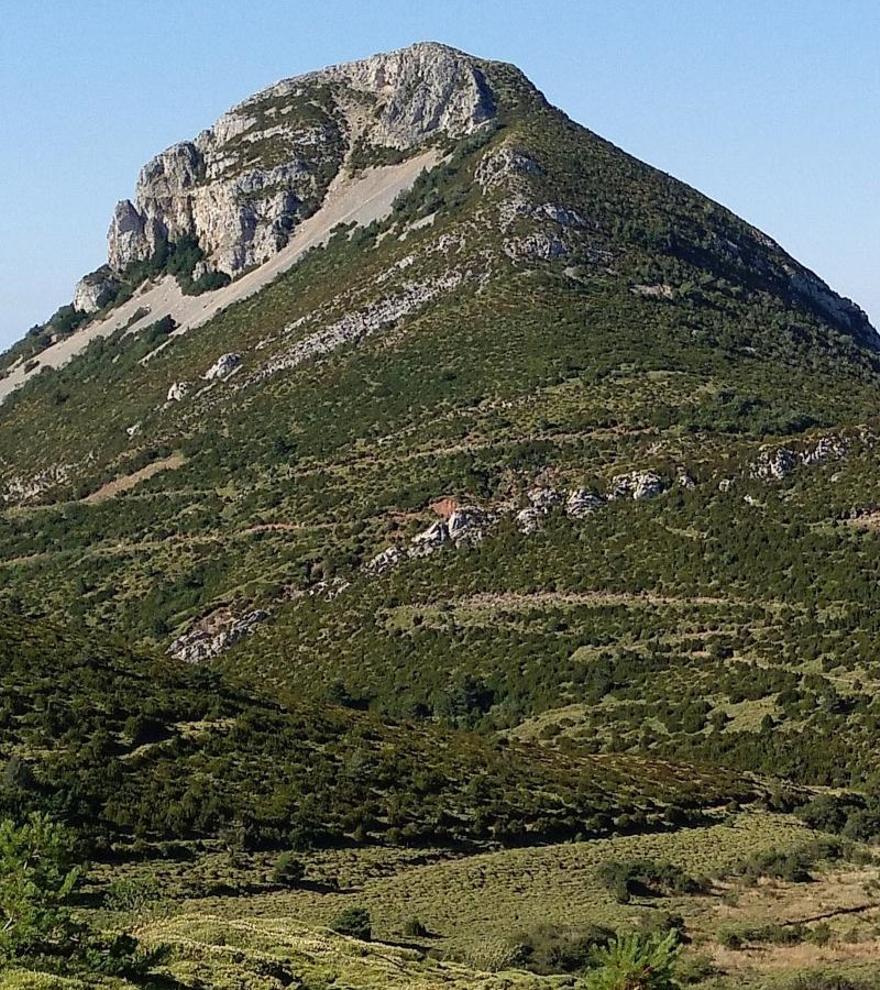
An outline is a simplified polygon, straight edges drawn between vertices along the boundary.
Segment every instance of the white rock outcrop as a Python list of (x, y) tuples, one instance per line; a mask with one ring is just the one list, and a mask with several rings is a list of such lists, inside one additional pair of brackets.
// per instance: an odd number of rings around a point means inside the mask
[(352, 147), (409, 150), (440, 134), (457, 139), (471, 133), (495, 116), (495, 101), (479, 61), (444, 45), (426, 43), (281, 81), (231, 109), (196, 138), (167, 148), (141, 169), (134, 200), (118, 203), (110, 226), (108, 258), (111, 268), (120, 273), (132, 262), (147, 259), (166, 244), (193, 237), (205, 252), (205, 270), (221, 270), (231, 275), (267, 260), (286, 244), (294, 227), (317, 208)]
[(787, 477), (800, 466), (811, 466), (820, 464), (830, 460), (838, 460), (846, 456), (851, 446), (849, 439), (838, 437), (823, 437), (799, 452), (786, 447), (762, 450), (750, 468), (750, 476), (765, 481), (780, 481)]
[(409, 556), (406, 550), (397, 546), (391, 546), (382, 551), (370, 560), (365, 566), (366, 571), (371, 574), (376, 575), (383, 573), (395, 567), (406, 559)]
[(798, 455), (793, 451), (785, 447), (774, 450), (762, 452), (752, 467), (752, 476), (762, 480), (781, 480), (791, 473), (800, 462)]
[(531, 489), (527, 494), (530, 505), (516, 513), (515, 519), (518, 529), (527, 534), (535, 532), (549, 513), (562, 502), (562, 494), (553, 488), (541, 487)]
[(606, 503), (606, 499), (602, 496), (585, 488), (578, 488), (569, 493), (565, 505), (565, 512), (568, 517), (578, 519), (584, 518), (603, 507)]
[(168, 649), (168, 653), (179, 660), (189, 663), (201, 663), (219, 655), (237, 642), (253, 633), (258, 625), (266, 621), (270, 617), (268, 612), (262, 609), (254, 609), (240, 616), (233, 615), (226, 609), (221, 609), (211, 615), (199, 621), (188, 631), (173, 641)]
[(633, 471), (612, 477), (609, 499), (629, 499), (640, 500), (653, 498), (661, 494), (667, 489), (668, 485), (660, 475), (653, 471)]
[(227, 378), (242, 365), (241, 355), (234, 353), (227, 353), (220, 356), (212, 366), (204, 373), (203, 378), (208, 381), (215, 380), (221, 380)]
[(180, 402), (186, 397), (191, 387), (189, 382), (185, 381), (181, 381), (172, 383), (168, 390), (166, 400), (168, 402)]
[(450, 535), (447, 523), (438, 520), (425, 530), (412, 538), (409, 555), (415, 557), (427, 555), (434, 552), (450, 541)]
[(113, 299), (119, 286), (119, 282), (107, 265), (100, 268), (84, 276), (76, 285), (73, 300), (73, 305), (76, 310), (90, 314), (100, 309)]

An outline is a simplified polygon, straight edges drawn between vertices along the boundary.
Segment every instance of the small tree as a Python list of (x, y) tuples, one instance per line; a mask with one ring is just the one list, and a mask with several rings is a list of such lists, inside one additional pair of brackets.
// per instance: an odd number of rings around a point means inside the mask
[(272, 871), (272, 881), (287, 886), (294, 886), (302, 880), (305, 874), (305, 866), (302, 861), (289, 852), (285, 852), (280, 855), (275, 864)]
[(72, 927), (68, 902), (80, 876), (80, 868), (74, 864), (74, 840), (68, 830), (43, 815), (34, 813), (20, 827), (10, 820), (0, 821), (0, 959), (23, 955), (43, 949), (51, 949), (71, 933)]
[(647, 936), (635, 934), (617, 938), (609, 947), (596, 950), (593, 961), (597, 968), (590, 972), (583, 986), (585, 990), (678, 990), (680, 985), (673, 977), (673, 966), (680, 950), (677, 932), (671, 931), (663, 936), (657, 935)]

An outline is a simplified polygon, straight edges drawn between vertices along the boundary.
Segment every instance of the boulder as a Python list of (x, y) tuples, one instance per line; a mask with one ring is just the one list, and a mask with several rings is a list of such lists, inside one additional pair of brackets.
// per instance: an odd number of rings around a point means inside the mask
[(76, 310), (90, 314), (100, 309), (112, 300), (115, 296), (119, 287), (119, 281), (107, 265), (100, 268), (84, 276), (77, 284), (74, 292), (73, 305)]
[(184, 381), (172, 383), (168, 390), (166, 401), (171, 402), (178, 402), (183, 400), (189, 391), (191, 383)]
[(408, 553), (405, 549), (395, 546), (391, 546), (382, 551), (369, 561), (365, 566), (366, 571), (371, 574), (377, 575), (387, 571), (398, 565), (408, 557)]
[(562, 501), (562, 494), (553, 488), (535, 487), (527, 493), (530, 505), (517, 513), (515, 519), (517, 527), (523, 532), (528, 534), (536, 531), (545, 517)]
[(783, 447), (773, 450), (763, 451), (752, 466), (751, 473), (753, 477), (766, 481), (782, 480), (790, 474), (798, 465), (801, 461), (797, 454), (791, 450)]
[(423, 556), (438, 550), (451, 539), (447, 523), (442, 521), (433, 522), (427, 529), (411, 538), (411, 556)]
[(458, 507), (450, 516), (447, 523), (449, 537), (456, 543), (463, 541), (477, 540), (482, 539), (491, 520), (489, 514), (479, 507), (472, 505)]
[(235, 353), (227, 353), (220, 356), (212, 366), (204, 373), (203, 378), (206, 380), (221, 380), (228, 377), (241, 366), (242, 360), (240, 355)]

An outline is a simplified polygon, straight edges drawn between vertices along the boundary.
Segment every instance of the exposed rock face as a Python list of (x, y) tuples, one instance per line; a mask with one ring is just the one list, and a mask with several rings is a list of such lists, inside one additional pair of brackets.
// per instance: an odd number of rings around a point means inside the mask
[(511, 238), (506, 240), (503, 247), (507, 256), (516, 261), (532, 259), (548, 261), (561, 257), (569, 252), (565, 244), (558, 236), (542, 231), (537, 231), (518, 238)]
[[(264, 377), (279, 371), (292, 368), (314, 357), (329, 353), (347, 344), (354, 344), (413, 314), (437, 298), (460, 287), (469, 277), (467, 272), (453, 270), (420, 281), (405, 282), (398, 293), (380, 299), (361, 310), (347, 313), (337, 321), (299, 340), (287, 351), (267, 362), (260, 371), (258, 377)], [(303, 325), (301, 320), (284, 329), (289, 332)]]
[(440, 548), (451, 539), (447, 523), (439, 521), (434, 523), (424, 531), (412, 538), (409, 555), (415, 557), (427, 555)]
[(109, 266), (103, 266), (95, 271), (85, 276), (76, 284), (73, 301), (73, 305), (76, 310), (87, 313), (96, 312), (112, 299), (115, 294), (119, 284)]
[(269, 619), (269, 613), (261, 609), (253, 610), (239, 617), (234, 616), (228, 609), (221, 609), (196, 623), (194, 627), (173, 641), (168, 649), (168, 653), (178, 659), (188, 663), (200, 663), (217, 656), (243, 638), (252, 634), (257, 626)]
[(562, 501), (562, 495), (553, 488), (535, 488), (528, 492), (529, 506), (519, 511), (515, 517), (518, 528), (526, 534), (534, 533), (540, 526), (545, 517)]
[(543, 168), (527, 153), (506, 144), (493, 153), (483, 158), (476, 169), (475, 176), (476, 180), (485, 190), (489, 191), (512, 178), (530, 176), (538, 176), (543, 174)]
[(762, 452), (751, 466), (751, 476), (766, 481), (779, 481), (784, 479), (800, 465), (809, 466), (843, 458), (848, 452), (850, 444), (845, 438), (835, 437), (822, 437), (811, 446), (799, 452), (784, 447)]
[(393, 568), (406, 559), (408, 555), (406, 550), (396, 546), (392, 546), (382, 551), (366, 564), (366, 572), (376, 575), (383, 573)]
[(234, 274), (248, 266), (264, 262), (284, 246), (297, 223), (318, 208), (333, 177), (339, 172), (348, 151), (355, 146), (410, 150), (438, 135), (464, 137), (495, 116), (495, 102), (478, 60), (440, 44), (423, 44), (282, 81), (234, 107), (194, 140), (177, 144), (158, 155), (141, 170), (134, 202), (125, 200), (116, 207), (109, 233), (109, 265), (120, 272), (131, 262), (147, 259), (165, 244), (188, 236), (196, 239), (206, 254), (206, 267)]
[(848, 452), (850, 445), (846, 439), (837, 437), (822, 437), (813, 447), (806, 450), (801, 454), (801, 460), (804, 465), (814, 465), (830, 460), (843, 458)]
[(578, 519), (586, 517), (606, 505), (606, 499), (599, 495), (581, 487), (572, 491), (566, 500), (565, 511), (567, 516)]
[[(439, 131), (455, 136), (467, 135), (495, 115), (495, 102), (484, 75), (475, 60), (449, 47), (432, 43), (421, 43), (405, 49), (326, 69), (311, 78), (340, 82), (355, 92), (379, 96), (379, 103), (368, 133), (371, 143), (403, 149), (409, 148)], [(297, 85), (299, 80), (294, 79), (278, 85), (283, 88)]]
[(214, 364), (204, 373), (203, 378), (206, 380), (221, 380), (226, 378), (239, 368), (242, 362), (241, 355), (233, 353), (228, 353), (220, 356)]
[(806, 270), (792, 272), (790, 279), (790, 286), (794, 293), (813, 308), (817, 309), (833, 324), (852, 333), (864, 342), (876, 347), (878, 346), (877, 335), (871, 326), (866, 313), (850, 299), (837, 295), (821, 278)]
[(786, 448), (781, 448), (765, 452), (759, 456), (753, 467), (752, 472), (755, 477), (764, 480), (782, 480), (799, 464), (799, 458), (794, 452)]
[(113, 271), (121, 271), (133, 262), (147, 259), (152, 253), (151, 245), (145, 236), (144, 219), (133, 204), (128, 199), (118, 203), (115, 208), (108, 235), (108, 264)]
[(671, 301), (674, 297), (674, 291), (673, 287), (667, 284), (657, 284), (653, 285), (641, 284), (635, 284), (631, 289), (633, 294), (649, 298), (661, 299), (667, 301)]
[(483, 538), (486, 529), (492, 520), (490, 515), (477, 506), (470, 505), (460, 507), (451, 514), (448, 520), (447, 525), (450, 537), (454, 542), (479, 540)]
[(7, 482), (0, 494), (0, 498), (4, 502), (22, 502), (39, 497), (54, 488), (67, 482), (74, 465), (65, 464), (50, 466), (31, 478), (13, 477)]
[(630, 499), (639, 500), (653, 498), (663, 493), (669, 485), (656, 472), (650, 471), (635, 471), (615, 476), (612, 480), (609, 499)]

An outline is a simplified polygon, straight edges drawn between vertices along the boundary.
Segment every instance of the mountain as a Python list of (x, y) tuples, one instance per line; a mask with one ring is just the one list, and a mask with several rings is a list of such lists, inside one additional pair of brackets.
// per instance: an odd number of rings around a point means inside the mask
[[(442, 940), (475, 970), (500, 968), (474, 949), (498, 937), (512, 966), (517, 908), (462, 923), (488, 876), (501, 904), (533, 896), (536, 911), (565, 923), (569, 868), (601, 891), (577, 906), (576, 924), (630, 926), (652, 909), (612, 907), (598, 866), (619, 855), (670, 859), (699, 871), (707, 848), (715, 884), (739, 884), (737, 869), (777, 878), (785, 906), (814, 834), (791, 815), (859, 842), (876, 835), (876, 634), (879, 339), (865, 315), (761, 232), (688, 186), (628, 155), (554, 109), (518, 69), (430, 43), (285, 80), (239, 104), (194, 139), (165, 150), (142, 169), (134, 196), (114, 209), (106, 264), (77, 284), (74, 299), (0, 358), (0, 570), (3, 802), (9, 813), (48, 810), (86, 833), (107, 874), (129, 882), (139, 856), (171, 891), (243, 898), (218, 912), (289, 910), (265, 884), (266, 856), (303, 844), (313, 873), (354, 871), (349, 896), (368, 889), (388, 937), (399, 932), (408, 890), (456, 889), (459, 908), (435, 912)], [(733, 969), (719, 933), (718, 899), (671, 887), (660, 884), (692, 936)], [(341, 893), (321, 887), (290, 896), (310, 923), (324, 924)], [(844, 889), (823, 845), (815, 880), (833, 901)], [(834, 857), (867, 883), (866, 850), (837, 845)], [(541, 886), (515, 848), (524, 844), (556, 879)], [(448, 858), (495, 857), (455, 874)], [(742, 913), (764, 911), (745, 887)], [(775, 851), (789, 866), (751, 863)]]

